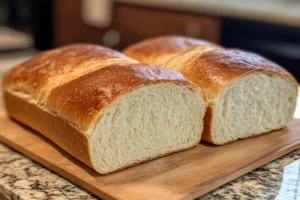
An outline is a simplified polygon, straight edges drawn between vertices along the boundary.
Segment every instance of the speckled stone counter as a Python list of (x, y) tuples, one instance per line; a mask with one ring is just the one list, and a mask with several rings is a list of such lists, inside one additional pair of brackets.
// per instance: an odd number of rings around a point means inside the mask
[[(54, 200), (62, 200), (69, 199), (76, 200), (80, 199), (91, 200), (97, 198), (82, 189), (56, 174), (48, 170), (6, 146), (0, 143), (0, 191), (6, 198), (11, 199), (31, 200), (31, 199)], [(300, 148), (276, 160), (253, 171), (227, 184), (197, 199), (203, 200), (224, 199), (274, 199), (278, 200), (285, 199), (293, 200), (300, 199)]]

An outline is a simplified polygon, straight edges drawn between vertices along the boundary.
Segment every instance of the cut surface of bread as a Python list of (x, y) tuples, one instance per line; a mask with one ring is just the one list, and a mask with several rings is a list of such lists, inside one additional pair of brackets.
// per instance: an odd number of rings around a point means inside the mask
[(201, 100), (201, 96), (193, 91), (187, 90), (185, 86), (181, 86), (173, 83), (164, 83), (162, 84), (153, 84), (140, 86), (129, 93), (124, 95), (117, 99), (114, 103), (103, 110), (99, 115), (98, 121), (90, 135), (90, 149), (92, 161), (99, 172), (112, 171), (116, 168), (119, 169), (132, 163), (137, 163), (170, 153), (189, 148), (196, 145), (199, 142), (203, 126), (199, 126), (203, 119), (205, 111), (205, 102)]
[(123, 51), (128, 56), (141, 62), (147, 63), (158, 64), (167, 68), (175, 70), (181, 73), (190, 80), (195, 83), (205, 92), (209, 106), (205, 118), (204, 133), (201, 135), (203, 140), (219, 145), (224, 144), (240, 139), (258, 135), (287, 126), (292, 118), (295, 108), (298, 89), (297, 83), (293, 76), (276, 64), (256, 54), (234, 49), (226, 49), (216, 45), (203, 41), (189, 38), (174, 36), (166, 36), (147, 40), (130, 46)]
[(294, 111), (297, 93), (297, 91), (291, 81), (276, 74), (260, 73), (251, 73), (235, 81), (232, 81), (227, 87), (223, 89), (218, 98), (215, 102), (213, 112), (213, 117), (211, 127), (211, 138), (208, 138), (216, 144), (223, 144), (240, 139), (257, 135), (285, 127), (290, 121)]
[(121, 54), (105, 48), (94, 45), (72, 45), (55, 50), (45, 52), (30, 60), (10, 70), (3, 79), (3, 86), (6, 109), (11, 117), (38, 131), (79, 160), (93, 168), (101, 174), (107, 174), (145, 161), (190, 148), (196, 145), (200, 140), (203, 129), (203, 120), (207, 104), (204, 100), (201, 92), (197, 86), (189, 81), (179, 73), (171, 70), (151, 65), (143, 65)]

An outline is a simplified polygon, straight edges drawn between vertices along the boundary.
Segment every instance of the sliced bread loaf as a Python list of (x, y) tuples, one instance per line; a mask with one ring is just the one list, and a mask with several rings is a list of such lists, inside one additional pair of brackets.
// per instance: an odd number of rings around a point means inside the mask
[(72, 45), (61, 48), (44, 52), (24, 63), (11, 69), (5, 76), (3, 80), (3, 87), (6, 109), (11, 117), (35, 129), (72, 155), (100, 173), (105, 174), (152, 159), (193, 147), (200, 141), (203, 127), (203, 118), (207, 105), (198, 87), (186, 79), (179, 73), (168, 69), (150, 65), (143, 65), (115, 51), (95, 45)]

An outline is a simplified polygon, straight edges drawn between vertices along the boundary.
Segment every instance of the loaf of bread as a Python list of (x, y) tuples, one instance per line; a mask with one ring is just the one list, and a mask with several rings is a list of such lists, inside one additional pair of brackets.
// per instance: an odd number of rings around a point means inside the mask
[(69, 153), (101, 174), (105, 174), (152, 159), (193, 147), (200, 141), (203, 128), (202, 124), (207, 105), (202, 94), (197, 86), (186, 79), (179, 73), (168, 69), (150, 65), (141, 64), (115, 51), (95, 45), (78, 44), (44, 52), (22, 64), (10, 70), (3, 79), (3, 88), (6, 108), (9, 115), (16, 120), (38, 131)]
[(133, 45), (124, 50), (125, 55), (144, 63), (148, 63), (157, 64), (182, 73), (186, 77), (198, 85), (207, 95), (208, 108), (205, 118), (204, 132), (202, 136), (203, 140), (219, 145), (231, 142), (236, 140), (258, 135), (287, 126), (293, 115), (295, 107), (298, 88), (296, 80), (285, 70), (274, 63), (258, 55), (240, 50), (230, 49), (226, 49), (211, 43), (199, 40), (189, 38), (173, 36), (166, 36), (157, 38), (149, 39)]

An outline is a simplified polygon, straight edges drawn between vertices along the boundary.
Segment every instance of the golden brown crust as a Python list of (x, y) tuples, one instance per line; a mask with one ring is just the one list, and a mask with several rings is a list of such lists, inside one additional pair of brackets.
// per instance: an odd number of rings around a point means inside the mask
[(253, 72), (262, 71), (269, 74), (276, 74), (284, 76), (289, 78), (294, 84), (297, 88), (297, 83), (293, 76), (285, 70), (276, 64), (256, 54), (234, 49), (218, 49), (210, 51), (204, 53), (189, 63), (184, 67), (179, 70), (179, 72), (183, 73), (186, 77), (203, 89), (207, 95), (209, 99), (215, 99), (219, 94), (222, 89), (230, 82), (241, 77)]
[(138, 61), (146, 63), (150, 63), (158, 57), (162, 56), (163, 55), (170, 54), (178, 52), (180, 52), (185, 49), (191, 48), (197, 46), (218, 46), (214, 44), (203, 40), (200, 40), (186, 37), (176, 36), (165, 36), (161, 37), (158, 37), (149, 39), (130, 46), (126, 48), (123, 52), (126, 55), (133, 58)]
[(179, 73), (163, 68), (151, 65), (135, 64), (125, 66), (115, 65), (106, 67), (87, 74), (65, 84), (57, 87), (52, 90), (49, 96), (47, 103), (48, 108), (55, 111), (61, 116), (72, 122), (85, 131), (86, 131), (91, 123), (96, 117), (100, 110), (111, 103), (116, 98), (120, 95), (127, 92), (132, 89), (141, 84), (170, 81), (185, 84), (191, 84)]
[[(81, 68), (85, 68), (87, 63), (92, 62), (96, 65), (101, 65), (104, 60), (113, 59), (119, 59), (125, 61), (130, 59), (120, 53), (104, 47), (94, 45), (80, 44), (75, 44), (52, 50), (43, 52), (39, 54), (31, 59), (13, 68), (7, 72), (3, 79), (3, 85), (4, 89), (9, 87), (18, 88), (22, 88), (23, 93), (30, 93), (36, 97), (41, 94), (41, 89), (59, 75), (69, 74), (76, 69)], [(122, 64), (121, 62), (118, 64)]]
[(53, 141), (60, 147), (88, 166), (92, 167), (91, 158), (90, 160), (88, 149), (88, 142), (87, 138), (84, 133), (61, 118), (47, 111), (40, 108), (35, 104), (31, 103), (24, 99), (8, 92), (4, 92), (5, 107), (9, 116), (22, 123), (36, 130), (41, 133), (46, 137)]
[(212, 125), (211, 125), (213, 117), (213, 106), (209, 105), (207, 108), (204, 119), (204, 127), (202, 135), (202, 139), (208, 142), (214, 143), (213, 142), (213, 141), (211, 133), (211, 129)]
[[(212, 100), (217, 97), (220, 91), (231, 81), (239, 78), (252, 72), (259, 71), (263, 71), (270, 74), (277, 74), (288, 77), (297, 88), (297, 82), (291, 74), (276, 64), (256, 54), (235, 49), (225, 49), (211, 43), (200, 40), (177, 36), (166, 36), (146, 40), (144, 41), (130, 46), (123, 51), (126, 55), (132, 58), (145, 63), (157, 64), (155, 61), (167, 54), (173, 54), (169, 61), (177, 59), (183, 53), (189, 52), (191, 48), (200, 47), (205, 47), (209, 46), (216, 47), (203, 53), (199, 51), (199, 55), (194, 56), (189, 58), (187, 62), (182, 65), (184, 66), (175, 69), (202, 88), (207, 95), (208, 99)], [(165, 67), (172, 68), (172, 66), (168, 66), (168, 61)]]

